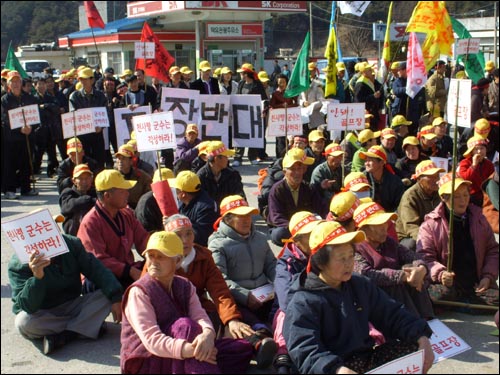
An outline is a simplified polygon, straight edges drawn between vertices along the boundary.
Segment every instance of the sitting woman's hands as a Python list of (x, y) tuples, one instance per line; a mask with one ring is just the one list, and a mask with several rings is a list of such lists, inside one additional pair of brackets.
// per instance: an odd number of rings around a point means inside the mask
[(455, 273), (453, 272), (443, 271), (441, 277), (441, 282), (444, 286), (448, 287), (452, 287), (453, 285)]
[(208, 329), (204, 329), (204, 331), (193, 340), (192, 345), (194, 349), (193, 356), (196, 359), (200, 361), (204, 361), (212, 364), (216, 364), (216, 360), (217, 350), (214, 345), (215, 343), (215, 335), (213, 331)]

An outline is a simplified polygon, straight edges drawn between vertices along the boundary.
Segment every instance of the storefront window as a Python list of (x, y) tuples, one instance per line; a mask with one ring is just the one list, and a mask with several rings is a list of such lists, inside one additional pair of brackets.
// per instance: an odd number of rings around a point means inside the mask
[(104, 68), (108, 67), (112, 67), (116, 73), (119, 73), (123, 71), (122, 62), (121, 55), (122, 57), (122, 52), (108, 52), (107, 54), (108, 60), (108, 64)]

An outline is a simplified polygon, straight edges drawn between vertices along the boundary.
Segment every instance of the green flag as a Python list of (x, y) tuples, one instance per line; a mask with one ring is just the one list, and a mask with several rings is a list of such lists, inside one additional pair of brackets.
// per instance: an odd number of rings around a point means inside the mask
[(296, 96), (305, 91), (309, 88), (310, 82), (308, 67), (308, 56), (310, 45), (310, 36), (308, 31), (300, 51), (298, 55), (297, 60), (290, 79), (286, 88), (284, 95), (285, 98), (290, 98)]
[[(468, 76), (472, 81), (476, 83), (480, 79), (484, 77), (484, 67), (485, 65), (483, 51), (478, 51), (480, 52), (476, 54), (460, 55), (457, 58), (457, 62), (464, 62), (465, 70)], [(459, 39), (468, 39), (472, 38), (471, 34), (465, 27), (462, 23), (450, 16), (451, 19), (453, 30), (458, 36)]]
[(11, 45), (9, 44), (8, 52), (7, 52), (5, 64), (5, 68), (12, 70), (15, 70), (19, 72), (22, 78), (26, 78), (29, 76), (21, 65), (18, 59), (15, 55)]

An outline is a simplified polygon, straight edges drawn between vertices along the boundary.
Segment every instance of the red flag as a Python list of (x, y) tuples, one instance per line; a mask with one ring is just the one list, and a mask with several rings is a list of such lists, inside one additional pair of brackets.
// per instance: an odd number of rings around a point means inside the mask
[(156, 200), (161, 211), (163, 216), (170, 216), (174, 214), (179, 213), (175, 199), (172, 190), (169, 185), (168, 180), (162, 180), (151, 184), (151, 188), (153, 192), (155, 200)]
[(103, 29), (105, 28), (105, 24), (100, 15), (93, 1), (84, 1), (84, 6), (88, 21), (89, 26), (92, 28), (99, 28)]
[(144, 24), (141, 36), (141, 42), (155, 42), (155, 59), (136, 59), (136, 63), (135, 70), (139, 69), (143, 69), (148, 76), (154, 77), (165, 82), (170, 82), (169, 73), (169, 69), (175, 60), (164, 47), (146, 21)]

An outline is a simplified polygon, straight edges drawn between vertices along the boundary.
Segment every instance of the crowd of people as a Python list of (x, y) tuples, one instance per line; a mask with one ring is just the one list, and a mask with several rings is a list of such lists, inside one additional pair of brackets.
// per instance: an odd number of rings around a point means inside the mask
[[(158, 111), (162, 85), (156, 80), (147, 85), (144, 70), (126, 70), (116, 78), (112, 67), (101, 73), (83, 65), (55, 79), (48, 73), (29, 87), (17, 71), (2, 71), (2, 189), (5, 199), (14, 200), (38, 194), (31, 184), (40, 175), (43, 156), (47, 152), (47, 177), (54, 178), (63, 220), (62, 229), (70, 252), (48, 260), (43, 254), (33, 254), (25, 265), (14, 254), (8, 266), (16, 328), (27, 339), (42, 339), (42, 353), (49, 355), (80, 336), (96, 339), (106, 333), (105, 320), (111, 311), (114, 322), (121, 323), (120, 365), (122, 373), (245, 373), (252, 359), (263, 369), (273, 365), (276, 373), (362, 373), (419, 349), (424, 349), (423, 373), (431, 368), (434, 356), (429, 339), (432, 333), (427, 321), (436, 317), (447, 300), (457, 303), (468, 313), (490, 312), (482, 306), (498, 306), (498, 244), (493, 233), (498, 233), (498, 69), (492, 68), (472, 88), (471, 128), (460, 133), (460, 144), (454, 145), (444, 116), (447, 99), (446, 63), (438, 60), (424, 88), (414, 99), (406, 95), (406, 62), (393, 63), (393, 75), (378, 83), (368, 62), (357, 63), (353, 77), (347, 82), (345, 64), (338, 62), (337, 96), (326, 99), (315, 62), (308, 63), (310, 87), (296, 98), (284, 96), (291, 72), (276, 61), (272, 74), (255, 71), (252, 63), (241, 64), (238, 81), (229, 67), (220, 67), (215, 78), (208, 60), (198, 64), (199, 78), (193, 80), (190, 67), (170, 66), (170, 82), (163, 87), (197, 90), (204, 95), (260, 94), (264, 129), (270, 109), (297, 106), (308, 109), (300, 136), (277, 137), (274, 158), (259, 148), (248, 148), (249, 164), (264, 167), (255, 170), (255, 183), (259, 185), (258, 207), (250, 207), (239, 167), (244, 161), (245, 149), (201, 138), (197, 123), (188, 124), (176, 150), (162, 150), (160, 159), (139, 152), (133, 131), (123, 145), (116, 142), (113, 109), (148, 105)], [(339, 133), (328, 132), (320, 104), (325, 99), (366, 104), (365, 130)], [(110, 127), (63, 140), (60, 115), (82, 108), (107, 107)], [(8, 110), (37, 103), (42, 123), (11, 129)], [(456, 173), (449, 173), (454, 146), (459, 150)], [(259, 231), (254, 223), (258, 214), (264, 219), (268, 231)], [(435, 157), (444, 158), (444, 165), (437, 166)]]

